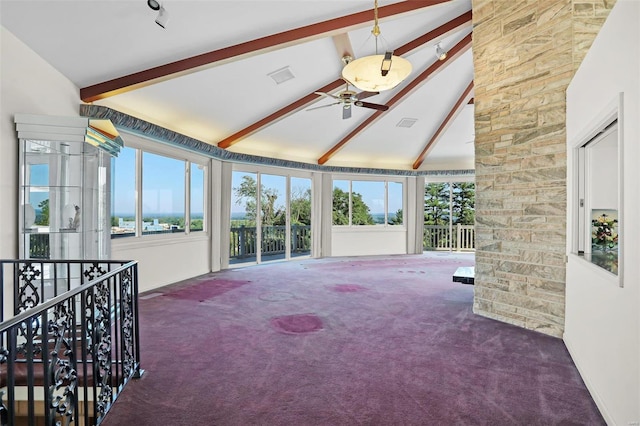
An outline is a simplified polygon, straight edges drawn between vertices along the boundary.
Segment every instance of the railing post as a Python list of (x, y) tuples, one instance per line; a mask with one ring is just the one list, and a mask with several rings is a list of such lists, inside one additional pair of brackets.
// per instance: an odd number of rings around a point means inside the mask
[(292, 248), (291, 249), (292, 252), (297, 252), (299, 243), (298, 228), (298, 226), (299, 225), (296, 224), (292, 225), (291, 230), (292, 239), (294, 243)]
[(245, 252), (245, 225), (241, 225), (238, 231), (239, 249), (239, 253), (238, 257), (243, 259)]
[(458, 223), (457, 225), (456, 223), (457, 239), (457, 249), (456, 251), (460, 252), (461, 250), (461, 242), (462, 232), (462, 228), (460, 223)]

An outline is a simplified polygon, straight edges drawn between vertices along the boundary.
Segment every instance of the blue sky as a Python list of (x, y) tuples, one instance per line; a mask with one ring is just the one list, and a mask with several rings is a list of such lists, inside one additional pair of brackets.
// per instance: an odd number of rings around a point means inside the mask
[[(184, 162), (144, 152), (143, 157), (143, 216), (154, 214), (178, 213), (184, 211)], [(122, 214), (132, 214), (135, 210), (135, 149), (124, 148), (116, 160), (116, 171), (112, 175), (112, 207), (114, 212)], [(384, 183), (380, 181), (353, 181), (353, 191), (360, 193), (373, 214), (384, 212)], [(197, 214), (203, 211), (203, 183), (204, 171), (192, 163), (192, 212)], [(286, 192), (286, 177), (277, 175), (261, 174), (262, 187), (275, 189), (278, 193), (278, 203), (283, 205)], [(402, 183), (389, 182), (389, 212), (393, 213), (402, 208)], [(292, 178), (292, 190), (309, 188), (312, 180), (304, 178)], [(256, 180), (256, 173), (233, 172), (232, 188), (239, 187), (243, 175), (250, 175)], [(232, 213), (244, 213), (244, 206), (236, 203), (235, 192), (232, 192)], [(342, 188), (349, 181), (334, 181), (334, 184), (345, 190), (349, 187)]]
[[(30, 170), (29, 183), (31, 187), (47, 187), (49, 184), (49, 168), (48, 164), (31, 164), (29, 170)], [(38, 205), (44, 200), (49, 198), (49, 191), (37, 191), (36, 188), (31, 188), (29, 196), (30, 204), (36, 209), (38, 209)]]
[[(143, 216), (184, 212), (184, 183), (185, 173), (183, 161), (144, 152), (143, 157)], [(114, 212), (118, 214), (134, 215), (135, 207), (135, 149), (125, 147), (115, 161), (114, 173), (112, 173), (112, 207)], [(49, 164), (31, 164), (29, 172), (29, 183), (32, 188), (29, 194), (30, 203), (36, 210), (41, 202), (49, 197)], [(369, 206), (372, 214), (384, 214), (384, 181), (361, 181), (353, 180), (352, 191), (361, 194), (365, 203)], [(191, 212), (195, 215), (202, 214), (204, 206), (204, 168), (191, 162)], [(278, 192), (278, 205), (284, 205), (284, 197), (286, 193), (286, 176), (261, 174), (262, 187), (274, 189)], [(403, 184), (398, 182), (388, 182), (388, 213), (394, 213), (403, 207)], [(311, 179), (291, 177), (292, 193), (303, 191), (311, 187)], [(232, 181), (232, 188), (239, 187), (243, 175), (249, 175), (256, 179), (256, 173), (233, 172)], [(245, 213), (244, 204), (236, 204), (236, 193), (232, 190), (232, 213)], [(333, 185), (347, 192), (349, 188), (349, 180), (334, 180)]]
[[(143, 156), (143, 216), (156, 214), (179, 213), (184, 212), (185, 184), (184, 161), (177, 160), (145, 152)], [(135, 150), (130, 148), (124, 148), (116, 160), (116, 171), (112, 175), (112, 208), (114, 212), (122, 214), (132, 214), (135, 210)], [(204, 182), (204, 170), (192, 162), (191, 205), (192, 214), (202, 214), (203, 210)]]

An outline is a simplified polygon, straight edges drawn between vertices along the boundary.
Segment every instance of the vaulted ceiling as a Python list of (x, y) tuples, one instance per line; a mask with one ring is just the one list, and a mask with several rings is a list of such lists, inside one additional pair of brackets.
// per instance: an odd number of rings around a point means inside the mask
[[(366, 98), (366, 102), (389, 106), (387, 111), (353, 106), (351, 118), (343, 118), (342, 105), (333, 98), (315, 92), (338, 94), (347, 88), (340, 75), (345, 54), (357, 58), (376, 53), (376, 40), (371, 33), (374, 17), (373, 0), (208, 1), (168, 0), (162, 3), (169, 17), (164, 29), (154, 22), (158, 15), (144, 0), (48, 0), (44, 1), (2, 0), (0, 6), (1, 24), (80, 88), (78, 100), (106, 106), (231, 151), (325, 165), (413, 170), (473, 169), (473, 68), (471, 46), (471, 0), (379, 1), (380, 30), (378, 51), (392, 50), (412, 63), (412, 74), (396, 88)], [(438, 43), (449, 55), (442, 61), (436, 57), (435, 47)]]

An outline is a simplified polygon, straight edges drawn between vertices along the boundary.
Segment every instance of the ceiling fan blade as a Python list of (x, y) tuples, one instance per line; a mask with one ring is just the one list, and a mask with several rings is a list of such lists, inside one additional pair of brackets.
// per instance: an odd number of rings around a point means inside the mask
[(322, 92), (313, 92), (316, 94), (321, 95), (335, 99), (340, 99), (339, 97), (334, 95)]
[(327, 107), (335, 105), (340, 104), (340, 102), (337, 102), (333, 103), (325, 105), (315, 107), (306, 109), (306, 111), (310, 111), (313, 110)]
[(385, 105), (371, 103), (367, 102), (358, 101), (354, 103), (357, 106), (362, 107), (379, 110), (380, 111), (385, 111), (389, 109), (389, 106)]
[(364, 91), (366, 92), (361, 92), (356, 95), (356, 98), (359, 100), (373, 96), (379, 94), (379, 92), (368, 92)]
[(351, 110), (351, 106), (352, 105), (348, 104), (343, 107), (343, 117), (341, 118), (346, 119), (351, 118), (352, 114)]

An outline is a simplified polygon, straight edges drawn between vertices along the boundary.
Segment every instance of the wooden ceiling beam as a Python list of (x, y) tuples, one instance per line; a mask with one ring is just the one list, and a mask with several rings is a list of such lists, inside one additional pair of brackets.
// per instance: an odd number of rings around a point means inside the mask
[[(278, 121), (316, 101), (320, 96), (315, 93), (311, 93), (305, 96), (258, 121), (218, 142), (217, 146), (222, 149), (226, 149), (252, 134)], [(317, 90), (319, 92), (332, 92), (345, 84), (344, 80), (338, 79)]]
[[(306, 107), (311, 103), (321, 97), (313, 92), (284, 107), (279, 110), (218, 142), (217, 146), (222, 149), (226, 149), (254, 133), (272, 124), (301, 109)], [(398, 55), (406, 54), (431, 41), (437, 38), (443, 37), (452, 32), (457, 31), (468, 25), (471, 25), (471, 11), (468, 11), (456, 18), (415, 39), (396, 49), (394, 53)], [(333, 91), (345, 84), (344, 80), (338, 79), (315, 91), (328, 93)], [(350, 46), (348, 39), (338, 38), (339, 42), (334, 38), (337, 50), (346, 53)]]
[(462, 110), (465, 105), (468, 104), (474, 84), (473, 79), (469, 84), (438, 128), (435, 133), (427, 143), (411, 167), (415, 170), (418, 169), (422, 164), (428, 152), (437, 142), (442, 135)]
[[(342, 32), (346, 29), (352, 29), (370, 22), (374, 15), (372, 9), (364, 11), (278, 33), (173, 62), (86, 87), (80, 89), (80, 98), (85, 102), (91, 102), (144, 87), (203, 69), (224, 61), (234, 60), (252, 55), (293, 45)], [(449, 1), (450, 0), (417, 0), (400, 2), (378, 8), (378, 15), (381, 19), (392, 16), (406, 13)]]
[[(413, 80), (404, 87), (386, 103), (390, 110), (405, 97), (409, 95), (417, 89), (430, 78), (434, 76), (439, 72), (469, 49), (472, 41), (472, 35), (471, 33), (466, 36), (452, 48), (448, 52), (447, 58), (442, 61), (436, 61)], [(331, 158), (346, 144), (359, 133), (377, 121), (384, 112), (382, 111), (377, 111), (370, 116), (353, 131), (347, 135), (322, 156), (318, 160), (318, 164), (324, 164)]]

